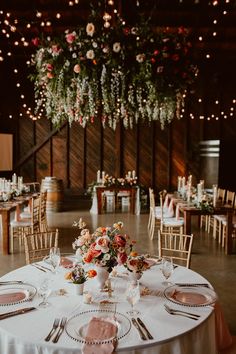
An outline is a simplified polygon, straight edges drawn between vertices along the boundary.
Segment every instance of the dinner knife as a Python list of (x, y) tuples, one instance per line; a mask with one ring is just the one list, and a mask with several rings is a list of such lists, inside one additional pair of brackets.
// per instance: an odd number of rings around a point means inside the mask
[(182, 285), (183, 287), (186, 286), (199, 286), (208, 287), (209, 289), (210, 285), (207, 283), (176, 283), (174, 284), (181, 287)]
[(2, 314), (0, 314), (0, 320), (1, 320), (11, 317), (22, 314), (29, 312), (36, 309), (36, 307), (26, 307), (28, 308), (23, 308), (18, 310), (9, 312)]
[(145, 331), (149, 339), (154, 339), (150, 332), (149, 331), (146, 326), (140, 318), (137, 318), (137, 321), (140, 325)]
[(39, 270), (43, 271), (44, 272), (48, 272), (46, 270), (35, 264), (32, 264), (30, 265), (38, 269)]
[(136, 328), (137, 329), (142, 340), (147, 340), (147, 339), (138, 323), (135, 318), (133, 318), (131, 319), (133, 324)]
[(7, 285), (10, 284), (8, 285), (13, 284), (23, 284), (23, 281), (11, 280), (13, 281), (8, 280), (10, 281), (0, 281), (0, 285)]

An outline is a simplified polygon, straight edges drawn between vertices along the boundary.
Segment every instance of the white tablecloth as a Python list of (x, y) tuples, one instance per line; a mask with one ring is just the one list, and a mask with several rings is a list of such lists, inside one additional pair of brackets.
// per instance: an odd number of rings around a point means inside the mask
[[(44, 339), (50, 330), (55, 317), (67, 316), (69, 318), (79, 312), (98, 308), (98, 302), (108, 294), (98, 292), (96, 279), (88, 280), (84, 289), (92, 293), (94, 300), (93, 304), (83, 304), (83, 296), (74, 295), (74, 285), (67, 282), (64, 278), (65, 269), (61, 269), (57, 276), (50, 273), (44, 273), (30, 265), (28, 265), (5, 275), (1, 280), (23, 280), (37, 286), (43, 278), (48, 277), (52, 280), (51, 285), (53, 290), (66, 289), (68, 293), (63, 296), (53, 293), (48, 297), (51, 305), (45, 309), (38, 309), (28, 313), (0, 321), (0, 354), (76, 354), (81, 353), (81, 344), (73, 340), (64, 331), (58, 343), (45, 342)], [(168, 302), (162, 295), (144, 295), (136, 306), (140, 313), (139, 317), (144, 321), (155, 339), (142, 342), (136, 330), (132, 325), (131, 331), (119, 341), (117, 352), (122, 352), (128, 354), (200, 354), (204, 353), (211, 354), (217, 354), (215, 335), (215, 324), (214, 311), (212, 306), (184, 308), (201, 315), (197, 321), (179, 316), (172, 316), (165, 311), (163, 304)], [(128, 276), (123, 273), (119, 276), (111, 279), (113, 289), (113, 299), (118, 300), (117, 311), (126, 315), (126, 311), (131, 308), (124, 297), (128, 282)], [(160, 270), (160, 266), (156, 265), (145, 272), (141, 279), (141, 288), (145, 286), (152, 290), (163, 290), (163, 277)], [(174, 282), (207, 282), (199, 274), (182, 267), (176, 267), (171, 279)], [(41, 299), (36, 295), (33, 301), (11, 306), (0, 306), (1, 313), (28, 306), (37, 306)], [(172, 304), (173, 306), (178, 307), (178, 305)]]

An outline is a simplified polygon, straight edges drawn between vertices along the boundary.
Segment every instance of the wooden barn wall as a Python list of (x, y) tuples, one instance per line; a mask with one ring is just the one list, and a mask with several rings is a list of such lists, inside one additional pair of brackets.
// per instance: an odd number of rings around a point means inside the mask
[[(32, 148), (39, 146), (35, 153), (30, 156), (16, 172), (24, 176), (25, 181), (36, 180), (40, 182), (46, 176), (52, 175), (63, 180), (64, 188), (82, 192), (96, 179), (97, 169), (104, 170), (107, 174), (115, 176), (124, 176), (128, 170), (135, 170), (138, 176), (139, 183), (147, 187), (152, 186), (158, 191), (164, 188), (175, 190), (178, 175), (186, 175), (190, 172), (193, 176), (193, 182), (197, 183), (201, 176), (201, 171), (199, 167), (199, 141), (206, 139), (220, 139), (222, 145), (224, 141), (236, 141), (236, 126), (234, 118), (222, 121), (212, 121), (182, 118), (181, 120), (175, 120), (162, 131), (159, 122), (153, 122), (149, 125), (144, 123), (137, 125), (131, 130), (119, 125), (115, 131), (108, 127), (103, 129), (99, 121), (83, 129), (78, 123), (73, 123), (70, 128), (67, 123), (59, 130), (50, 135), (52, 128), (49, 121), (44, 119), (34, 122), (29, 119), (19, 119), (16, 136), (20, 137), (17, 143), (19, 147), (18, 156), (21, 160)], [(48, 136), (48, 140), (40, 147), (40, 143)]]

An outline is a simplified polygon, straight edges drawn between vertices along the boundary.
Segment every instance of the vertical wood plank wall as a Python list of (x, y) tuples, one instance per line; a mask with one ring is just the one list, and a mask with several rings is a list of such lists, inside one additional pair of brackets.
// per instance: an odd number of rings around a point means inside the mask
[[(97, 170), (103, 170), (110, 175), (118, 177), (123, 176), (130, 170), (135, 170), (138, 176), (139, 183), (147, 187), (151, 186), (159, 190), (163, 188), (172, 189), (176, 187), (177, 176), (192, 172), (190, 165), (194, 165), (196, 161), (188, 161), (188, 149), (187, 144), (191, 144), (193, 135), (197, 141), (201, 140), (200, 129), (196, 135), (195, 125), (191, 122), (194, 127), (189, 127), (189, 121), (183, 119), (167, 125), (163, 131), (158, 122), (142, 123), (129, 130), (119, 125), (115, 131), (108, 127), (103, 129), (99, 121), (84, 128), (74, 122), (71, 127), (66, 124), (41, 147), (19, 168), (18, 172), (28, 181), (36, 180), (40, 182), (44, 177), (52, 175), (63, 180), (64, 187), (76, 190), (86, 189), (96, 178)], [(50, 122), (44, 119), (34, 122), (28, 119), (21, 119), (19, 125), (19, 133), (18, 131), (20, 149), (17, 153), (17, 160), (21, 159), (34, 147), (40, 144), (43, 139), (50, 134), (51, 128)]]
[[(178, 175), (192, 174), (195, 182), (200, 178), (198, 150), (199, 141), (205, 138), (201, 120), (182, 119), (173, 121), (162, 130), (158, 122), (142, 123), (129, 130), (119, 125), (115, 131), (107, 127), (104, 129), (99, 121), (84, 128), (74, 122), (70, 128), (67, 123), (59, 130), (34, 154), (21, 166), (18, 172), (28, 181), (36, 180), (40, 182), (45, 176), (54, 176), (63, 180), (65, 189), (83, 190), (96, 179), (97, 170), (103, 170), (110, 175), (118, 177), (126, 174), (128, 170), (136, 170), (140, 184), (147, 187), (151, 186), (158, 190), (165, 188), (172, 190), (176, 188)], [(50, 134), (52, 128), (49, 121), (44, 119), (34, 122), (28, 119), (21, 119), (18, 126), (19, 146), (18, 159), (22, 158), (31, 149)], [(229, 129), (225, 129), (227, 133)]]

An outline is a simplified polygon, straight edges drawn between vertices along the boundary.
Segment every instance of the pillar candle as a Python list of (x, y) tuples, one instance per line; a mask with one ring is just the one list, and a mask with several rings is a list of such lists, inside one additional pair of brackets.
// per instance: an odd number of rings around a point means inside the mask
[(177, 189), (178, 193), (179, 192), (181, 191), (182, 177), (180, 176), (178, 176)]
[(203, 184), (199, 183), (197, 185), (197, 196), (198, 202), (201, 202), (202, 200), (202, 185)]
[(218, 186), (215, 184), (213, 184), (213, 207), (217, 206), (216, 205), (217, 199), (217, 192)]
[(136, 173), (134, 169), (132, 172), (132, 178), (135, 179)]
[(97, 183), (100, 183), (100, 170), (98, 170), (97, 173)]
[(102, 183), (106, 182), (105, 181), (105, 171), (102, 171)]

